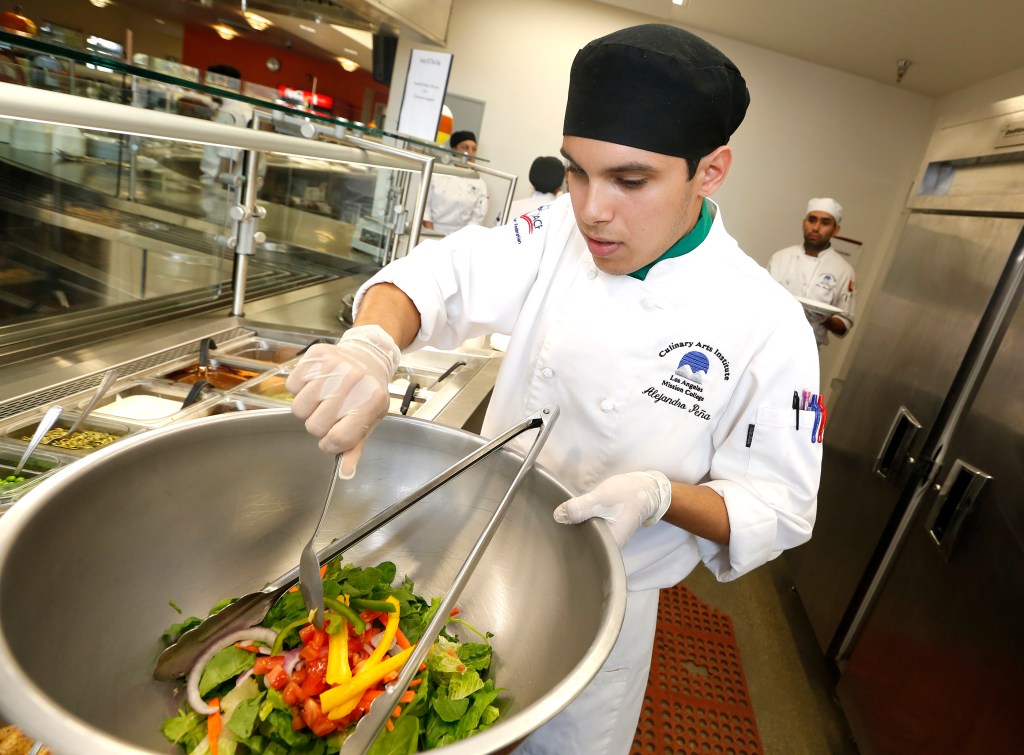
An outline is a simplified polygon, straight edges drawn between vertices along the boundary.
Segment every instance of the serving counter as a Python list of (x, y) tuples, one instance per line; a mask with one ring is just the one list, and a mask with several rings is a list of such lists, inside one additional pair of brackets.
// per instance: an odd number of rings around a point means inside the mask
[[(10, 474), (46, 411), (55, 405), (63, 408), (52, 435), (58, 436), (33, 453), (22, 475), (25, 482), (0, 485), (0, 513), (15, 503), (32, 485), (103, 446), (160, 427), (198, 417), (287, 406), (292, 398), (283, 386), (291, 368), (306, 348), (318, 342), (335, 342), (346, 326), (338, 319), (339, 302), (366, 278), (353, 276), (255, 301), (243, 317), (206, 314), (147, 328), (59, 355), (0, 367), (0, 481)], [(448, 426), (478, 431), (502, 356), (482, 343), (468, 343), (453, 351), (427, 349), (403, 356), (391, 386), (391, 412), (429, 420)], [(117, 377), (72, 438), (59, 436), (78, 418), (104, 376), (112, 370)]]

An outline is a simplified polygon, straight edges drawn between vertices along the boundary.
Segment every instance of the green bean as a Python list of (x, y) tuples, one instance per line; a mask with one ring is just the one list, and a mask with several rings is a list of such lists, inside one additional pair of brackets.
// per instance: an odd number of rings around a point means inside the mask
[(365, 631), (365, 622), (351, 607), (347, 606), (339, 600), (325, 596), (324, 601), (326, 607), (336, 612), (343, 618), (353, 625), (355, 631), (358, 635)]
[(360, 611), (364, 610), (380, 612), (392, 613), (397, 610), (395, 605), (387, 601), (375, 600), (360, 598), (351, 598), (349, 604), (352, 608)]

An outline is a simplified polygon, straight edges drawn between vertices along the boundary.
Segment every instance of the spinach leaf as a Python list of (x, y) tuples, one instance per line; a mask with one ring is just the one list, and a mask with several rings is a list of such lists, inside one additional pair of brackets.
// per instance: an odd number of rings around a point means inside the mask
[(239, 739), (246, 739), (253, 734), (259, 721), (259, 712), (265, 696), (261, 693), (243, 700), (236, 706), (226, 725)]
[(199, 693), (204, 695), (221, 684), (237, 676), (252, 667), (255, 662), (255, 653), (243, 650), (232, 645), (219, 651), (210, 661), (203, 671), (199, 684)]
[(416, 755), (419, 736), (419, 719), (414, 716), (403, 715), (398, 720), (392, 731), (384, 730), (368, 751), (368, 755)]

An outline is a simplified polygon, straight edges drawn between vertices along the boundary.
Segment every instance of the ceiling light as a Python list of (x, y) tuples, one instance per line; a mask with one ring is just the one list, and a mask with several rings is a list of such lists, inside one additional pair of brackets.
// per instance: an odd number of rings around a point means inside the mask
[(221, 38), (225, 40), (231, 40), (238, 36), (238, 32), (234, 29), (224, 24), (214, 24), (212, 27)]
[(354, 61), (347, 58), (342, 57), (338, 57), (337, 59), (339, 63), (346, 72), (353, 72), (359, 68), (359, 64)]
[(309, 33), (316, 33), (316, 29), (306, 25), (300, 23), (299, 28)]
[(90, 0), (91, 4), (98, 8), (105, 8), (111, 4), (111, 0)]
[(684, 6), (687, 4), (688, 0), (672, 0), (673, 4), (674, 4), (678, 6)]
[(244, 11), (243, 15), (248, 24), (256, 31), (263, 31), (273, 25), (270, 20), (252, 11)]

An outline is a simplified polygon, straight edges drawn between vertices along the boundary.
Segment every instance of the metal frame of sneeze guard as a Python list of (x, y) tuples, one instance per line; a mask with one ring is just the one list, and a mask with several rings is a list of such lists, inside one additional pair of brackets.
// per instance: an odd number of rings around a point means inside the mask
[(264, 214), (256, 204), (257, 186), (256, 157), (263, 151), (335, 162), (356, 163), (417, 173), (421, 176), (410, 232), (410, 249), (418, 239), (434, 158), (429, 156), (352, 136), (345, 130), (340, 136), (341, 144), (263, 131), (256, 128), (245, 128), (66, 94), (0, 82), (0, 117), (145, 137), (239, 149), (246, 152), (246, 170), (241, 203), (232, 209), (232, 217), (239, 222), (239, 231), (236, 237), (233, 315), (243, 315), (247, 262), (260, 238), (255, 231), (255, 221)]

